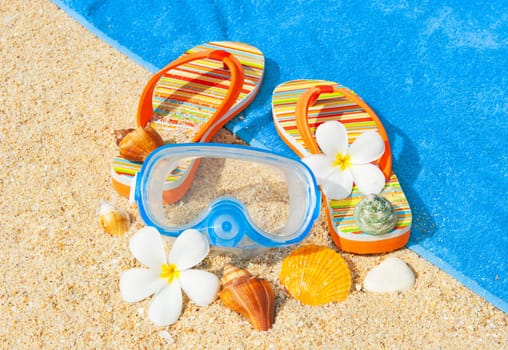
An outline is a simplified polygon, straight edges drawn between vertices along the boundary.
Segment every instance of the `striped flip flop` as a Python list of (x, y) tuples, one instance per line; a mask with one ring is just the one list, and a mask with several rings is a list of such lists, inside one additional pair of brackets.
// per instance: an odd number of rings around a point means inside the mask
[(323, 193), (323, 199), (326, 209), (330, 234), (335, 244), (343, 251), (361, 254), (371, 254), (388, 252), (404, 247), (409, 239), (412, 219), (412, 215), (408, 202), (396, 176), (392, 170), (392, 159), (388, 137), (382, 124), (372, 109), (357, 95), (349, 89), (334, 82), (321, 80), (294, 80), (282, 84), (276, 87), (273, 94), (272, 104), (273, 116), (276, 129), (280, 136), (291, 149), (302, 158), (313, 153), (321, 153), (315, 141), (315, 130), (321, 124), (328, 121), (340, 121), (345, 127), (347, 131), (349, 144), (353, 143), (356, 138), (365, 131), (377, 131), (385, 143), (385, 152), (377, 162), (386, 179), (385, 187), (380, 194), (391, 202), (394, 207), (397, 217), (396, 227), (390, 232), (379, 235), (373, 235), (362, 232), (355, 223), (353, 216), (355, 206), (364, 196), (354, 184), (351, 196), (341, 200), (327, 199)]
[[(165, 143), (206, 142), (210, 141), (218, 130), (248, 106), (257, 94), (262, 82), (264, 71), (264, 56), (257, 48), (243, 43), (233, 42), (211, 42), (194, 47), (169, 64), (153, 76), (146, 85), (139, 102), (137, 117), (138, 126), (144, 126), (148, 123), (161, 135)], [(198, 166), (197, 162), (183, 162), (167, 177), (164, 190), (164, 201), (168, 203), (175, 202), (185, 195), (191, 183)], [(129, 197), (131, 182), (134, 176), (141, 169), (142, 163), (129, 161), (120, 156), (116, 156), (112, 163), (111, 171), (113, 186), (119, 194)]]

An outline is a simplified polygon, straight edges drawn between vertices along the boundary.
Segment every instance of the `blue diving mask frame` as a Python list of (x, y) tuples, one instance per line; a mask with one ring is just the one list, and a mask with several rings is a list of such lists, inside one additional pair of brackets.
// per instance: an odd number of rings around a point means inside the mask
[[(141, 217), (146, 225), (155, 227), (163, 236), (176, 237), (186, 229), (194, 228), (207, 236), (212, 246), (227, 250), (243, 250), (289, 246), (300, 242), (308, 235), (314, 222), (319, 215), (321, 199), (319, 189), (315, 178), (310, 169), (302, 162), (268, 151), (247, 146), (203, 143), (191, 144), (167, 144), (153, 151), (144, 162), (142, 168), (136, 175), (131, 194), (138, 205)], [(178, 183), (195, 167), (199, 167), (193, 180), (187, 181), (189, 188), (184, 190), (185, 195), (175, 201), (164, 197), (163, 193), (168, 187), (168, 181), (175, 186), (186, 186)], [(246, 173), (246, 180), (244, 184), (241, 179), (234, 179), (242, 184), (229, 192), (213, 190), (214, 182), (224, 181), (223, 187), (231, 187), (227, 174), (223, 175), (230, 163), (233, 168), (232, 176), (240, 172)], [(192, 210), (196, 212), (188, 219), (181, 219)], [(278, 201), (282, 203), (283, 210), (278, 206), (270, 207), (273, 203)], [(199, 177), (208, 177), (198, 186)], [(195, 192), (193, 186), (200, 187), (202, 192)], [(271, 227), (269, 218), (278, 222)], [(271, 172), (275, 173), (266, 178), (262, 177)], [(280, 187), (284, 188), (280, 194), (276, 191)], [(197, 197), (193, 206), (192, 196)], [(216, 191), (207, 198), (208, 192)], [(253, 219), (253, 212), (258, 217)], [(197, 211), (193, 208), (201, 206)], [(272, 185), (272, 180), (278, 183)]]

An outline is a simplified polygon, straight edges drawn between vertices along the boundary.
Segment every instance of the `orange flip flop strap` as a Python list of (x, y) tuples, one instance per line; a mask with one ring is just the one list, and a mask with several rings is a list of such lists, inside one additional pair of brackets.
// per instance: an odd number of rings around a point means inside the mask
[(198, 52), (191, 54), (184, 55), (169, 64), (154, 75), (150, 79), (143, 90), (138, 107), (137, 123), (141, 126), (145, 126), (148, 122), (152, 120), (153, 115), (152, 98), (155, 87), (163, 75), (170, 70), (191, 61), (202, 59), (212, 59), (222, 61), (229, 70), (231, 74), (231, 81), (226, 95), (223, 101), (214, 114), (201, 128), (191, 141), (199, 141), (208, 128), (221, 116), (233, 106), (239, 95), (244, 82), (244, 76), (243, 69), (239, 61), (231, 53), (224, 50), (210, 50)]
[(308, 110), (318, 99), (321, 94), (337, 92), (342, 94), (350, 100), (354, 102), (366, 111), (376, 124), (378, 132), (384, 141), (385, 145), (385, 152), (377, 163), (387, 179), (392, 175), (392, 158), (390, 146), (387, 134), (382, 124), (372, 109), (361, 99), (356, 95), (350, 92), (348, 89), (336, 87), (331, 85), (318, 85), (310, 88), (301, 95), (297, 102), (295, 114), (297, 128), (305, 145), (311, 154), (320, 154), (321, 152), (309, 127), (308, 122)]

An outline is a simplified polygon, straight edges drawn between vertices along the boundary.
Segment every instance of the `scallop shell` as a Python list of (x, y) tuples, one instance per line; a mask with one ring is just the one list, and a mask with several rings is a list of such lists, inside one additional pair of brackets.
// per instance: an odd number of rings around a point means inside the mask
[(394, 209), (390, 201), (383, 197), (375, 194), (369, 194), (357, 204), (354, 210), (354, 216), (355, 222), (362, 231), (374, 235), (381, 235), (390, 232), (395, 226), (397, 221), (397, 217)]
[(100, 210), (100, 223), (106, 232), (112, 235), (118, 236), (123, 234), (128, 231), (130, 225), (130, 221), (129, 216), (127, 212), (121, 209), (116, 208), (110, 204), (106, 202), (102, 202)]
[(224, 305), (232, 310), (241, 314), (258, 330), (266, 330), (270, 329), (274, 321), (275, 313), (275, 296), (272, 288), (269, 282), (265, 280), (251, 275), (248, 271), (227, 265), (224, 271), (224, 275), (221, 280), (223, 287), (219, 294), (219, 296)]
[(136, 162), (143, 162), (152, 151), (164, 144), (164, 142), (159, 134), (148, 124), (144, 127), (139, 127), (133, 130), (131, 129), (119, 130), (115, 131), (115, 136), (120, 149), (120, 153), (125, 159)]
[(349, 295), (351, 287), (351, 274), (347, 262), (337, 253), (333, 250), (323, 246), (311, 245), (307, 245), (296, 249), (288, 256), (283, 261), (280, 276), (280, 280), (290, 294), (296, 299), (304, 304), (316, 306), (332, 302), (337, 302), (345, 300)]

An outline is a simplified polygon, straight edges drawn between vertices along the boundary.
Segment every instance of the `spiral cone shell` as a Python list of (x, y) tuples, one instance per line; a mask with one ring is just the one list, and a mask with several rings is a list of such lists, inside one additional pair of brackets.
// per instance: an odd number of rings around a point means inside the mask
[(114, 236), (118, 236), (123, 234), (129, 230), (130, 223), (130, 219), (128, 213), (122, 209), (116, 208), (110, 204), (106, 202), (102, 202), (100, 210), (100, 223), (106, 232)]
[(231, 266), (226, 266), (222, 280), (223, 287), (219, 294), (219, 296), (224, 305), (232, 310), (241, 314), (251, 323), (254, 328), (264, 331), (270, 329), (274, 321), (275, 313), (275, 296), (272, 288), (269, 282), (263, 279), (253, 276), (247, 271)]
[(120, 150), (120, 153), (125, 159), (136, 162), (143, 162), (150, 153), (164, 144), (164, 142), (159, 134), (148, 124), (144, 127), (139, 127), (131, 131), (128, 129), (125, 131), (120, 130), (115, 133)]

